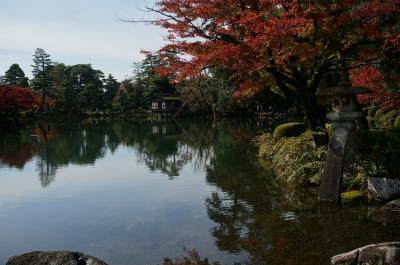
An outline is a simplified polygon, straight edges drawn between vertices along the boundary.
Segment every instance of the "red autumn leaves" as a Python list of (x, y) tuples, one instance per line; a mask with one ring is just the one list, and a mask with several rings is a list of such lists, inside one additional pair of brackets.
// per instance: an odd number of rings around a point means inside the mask
[(12, 85), (0, 85), (0, 114), (11, 114), (16, 113), (22, 111), (26, 111), (37, 110), (40, 104), (40, 100), (38, 96), (33, 95), (31, 88), (23, 88)]

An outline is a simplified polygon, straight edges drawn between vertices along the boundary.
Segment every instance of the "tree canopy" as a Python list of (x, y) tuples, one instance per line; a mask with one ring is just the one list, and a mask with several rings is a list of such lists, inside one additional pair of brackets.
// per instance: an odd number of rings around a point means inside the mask
[(0, 85), (0, 117), (2, 118), (11, 116), (13, 117), (17, 116), (19, 112), (24, 111), (30, 111), (37, 110), (39, 105), (39, 99), (35, 96), (33, 94), (31, 89), (18, 87), (14, 85)]
[(213, 1), (201, 0), (158, 0), (155, 8), (147, 9), (162, 16), (154, 24), (168, 30), (167, 38), (170, 42), (157, 52), (162, 62), (157, 72), (174, 76), (178, 80), (196, 77), (206, 68), (218, 65), (229, 68), (234, 73), (233, 79), (238, 85), (239, 90), (257, 89), (264, 86), (276, 87), (287, 98), (294, 99), (303, 110), (311, 129), (323, 124), (324, 117), (316, 102), (315, 95), (327, 73), (343, 71), (347, 74), (348, 70), (367, 65), (379, 64), (383, 61), (390, 61), (390, 54), (399, 53), (399, 16), (400, 0), (380, 0), (360, 1), (355, 0), (333, 1), (315, 1), (237, 0), (217, 0)]
[(3, 82), (5, 83), (3, 84), (14, 85), (20, 87), (28, 87), (29, 85), (28, 79), (25, 75), (25, 74), (18, 64), (14, 64), (10, 66), (10, 67), (5, 73)]

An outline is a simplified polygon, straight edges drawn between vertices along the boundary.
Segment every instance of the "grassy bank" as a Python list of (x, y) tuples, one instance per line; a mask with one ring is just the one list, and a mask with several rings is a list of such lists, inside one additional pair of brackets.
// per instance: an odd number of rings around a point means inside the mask
[[(277, 180), (284, 187), (295, 188), (307, 185), (319, 185), (324, 169), (325, 158), (328, 150), (327, 146), (323, 146), (317, 147), (313, 145), (311, 132), (308, 131), (296, 137), (283, 137), (275, 140), (272, 134), (262, 134), (255, 138), (254, 143), (259, 147), (258, 156), (260, 165), (273, 170), (276, 175)], [(364, 131), (359, 134), (360, 146), (359, 152), (356, 156), (350, 168), (351, 177), (344, 179), (344, 191), (358, 190), (365, 194), (367, 189), (367, 181), (368, 177), (400, 177), (400, 166), (398, 162), (400, 155), (400, 128), (390, 128), (383, 130)]]

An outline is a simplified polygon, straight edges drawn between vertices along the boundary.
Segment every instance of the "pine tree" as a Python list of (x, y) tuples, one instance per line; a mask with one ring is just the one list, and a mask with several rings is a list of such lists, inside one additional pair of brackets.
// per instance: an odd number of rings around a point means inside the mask
[(34, 77), (32, 81), (32, 87), (35, 91), (39, 92), (40, 90), (42, 97), (41, 102), (40, 111), (43, 112), (47, 111), (46, 103), (46, 99), (50, 84), (50, 74), (49, 74), (52, 63), (51, 58), (50, 60), (50, 55), (46, 53), (43, 49), (37, 48), (33, 56), (33, 60), (34, 64), (32, 65), (33, 69), (32, 73)]
[(25, 74), (18, 64), (14, 64), (10, 66), (10, 67), (5, 73), (4, 79), (4, 83), (10, 85), (15, 85), (19, 87), (27, 87), (29, 86), (28, 79), (25, 75)]
[(112, 103), (118, 91), (120, 84), (110, 73), (107, 78), (107, 79), (104, 80), (104, 87), (105, 91), (103, 97), (103, 108), (105, 108), (107, 109), (112, 107)]

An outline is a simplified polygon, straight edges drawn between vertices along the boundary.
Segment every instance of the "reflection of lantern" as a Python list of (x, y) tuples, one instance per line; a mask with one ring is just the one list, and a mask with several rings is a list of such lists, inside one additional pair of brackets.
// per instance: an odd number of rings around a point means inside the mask
[(327, 116), (328, 119), (332, 121), (353, 121), (358, 119), (362, 117), (362, 113), (359, 112), (357, 108), (357, 102), (356, 94), (365, 94), (370, 92), (366, 89), (361, 87), (337, 87), (333, 88), (329, 88), (318, 93), (318, 96), (328, 97), (331, 98), (332, 104), (332, 111)]

